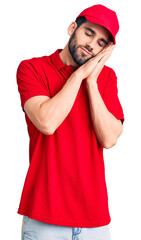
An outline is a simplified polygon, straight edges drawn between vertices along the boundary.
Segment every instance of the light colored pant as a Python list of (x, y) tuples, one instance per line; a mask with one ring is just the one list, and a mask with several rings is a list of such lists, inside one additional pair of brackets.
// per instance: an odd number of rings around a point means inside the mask
[(93, 228), (84, 228), (70, 227), (55, 225), (50, 224), (34, 220), (26, 216), (23, 217), (22, 230), (22, 240), (111, 240), (110, 236), (109, 225)]

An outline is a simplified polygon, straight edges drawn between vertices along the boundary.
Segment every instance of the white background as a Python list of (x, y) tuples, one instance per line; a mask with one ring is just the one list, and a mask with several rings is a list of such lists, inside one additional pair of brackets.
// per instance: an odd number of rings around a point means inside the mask
[(140, 230), (141, 220), (141, 162), (141, 144), (140, 140), (141, 130), (141, 118), (140, 107), (141, 101), (140, 86), (140, 69), (141, 71), (140, 56), (141, 52), (140, 48), (141, 40), (140, 27), (141, 17), (139, 0), (129, 1), (95, 1), (87, 0), (55, 1), (17, 0), (9, 1), (5, 0), (0, 5), (0, 91), (0, 102), (1, 122), (0, 126), (1, 144), (0, 159), (1, 163), (0, 172), (0, 217), (1, 221), (0, 234), (3, 240), (8, 239), (20, 240), (22, 216), (18, 215), (17, 212), (23, 185), (28, 167), (28, 144), (29, 142), (25, 120), (20, 104), (20, 97), (17, 89), (16, 78), (16, 70), (21, 60), (50, 54), (59, 48), (64, 48), (69, 38), (67, 31), (69, 25), (83, 9), (97, 3), (103, 4), (117, 12), (120, 24), (120, 30), (117, 36), (117, 44), (107, 64), (115, 70), (118, 77), (118, 81), (119, 97), (124, 110), (125, 117), (124, 130), (122, 135), (119, 139), (117, 145), (108, 150), (104, 150), (105, 158), (107, 186), (108, 187), (110, 212), (112, 220), (111, 225), (111, 230), (112, 240), (141, 239), (141, 235)]

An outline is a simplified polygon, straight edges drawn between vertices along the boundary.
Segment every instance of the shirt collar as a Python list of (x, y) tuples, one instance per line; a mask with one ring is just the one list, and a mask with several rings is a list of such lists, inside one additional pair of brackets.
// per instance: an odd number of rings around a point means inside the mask
[(53, 64), (54, 66), (55, 64), (55, 66), (58, 70), (65, 67), (66, 68), (72, 69), (72, 66), (70, 65), (65, 65), (62, 61), (59, 55), (59, 53), (63, 50), (61, 49), (57, 49), (54, 53), (50, 55), (51, 60)]

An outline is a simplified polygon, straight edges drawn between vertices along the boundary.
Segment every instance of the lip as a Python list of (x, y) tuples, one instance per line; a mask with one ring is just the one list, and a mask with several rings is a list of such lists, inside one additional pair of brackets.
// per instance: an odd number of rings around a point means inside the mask
[(86, 49), (81, 47), (81, 50), (87, 55), (91, 55), (91, 53), (86, 50)]

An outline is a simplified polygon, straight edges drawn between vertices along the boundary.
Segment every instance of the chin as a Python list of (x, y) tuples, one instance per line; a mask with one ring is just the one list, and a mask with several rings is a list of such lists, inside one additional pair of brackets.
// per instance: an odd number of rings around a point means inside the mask
[(78, 64), (81, 65), (82, 65), (89, 61), (91, 58), (87, 58), (89, 59), (81, 60), (80, 60)]

